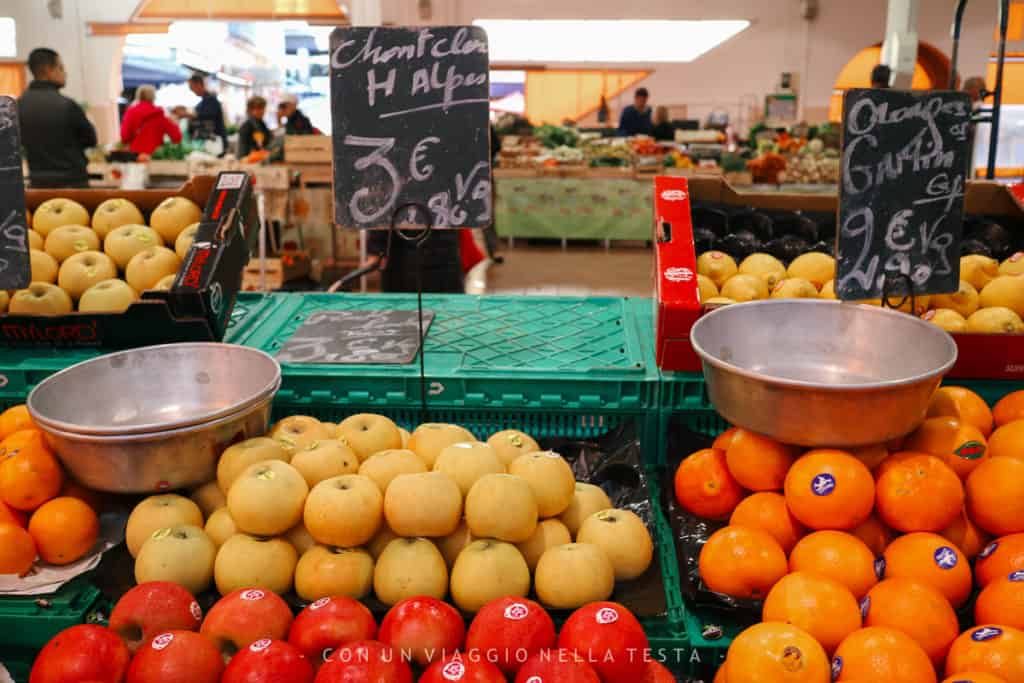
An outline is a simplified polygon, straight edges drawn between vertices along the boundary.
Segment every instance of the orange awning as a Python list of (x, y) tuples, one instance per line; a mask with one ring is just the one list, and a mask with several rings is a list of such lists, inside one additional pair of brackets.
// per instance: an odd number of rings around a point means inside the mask
[(167, 21), (178, 20), (307, 20), (348, 24), (348, 15), (337, 0), (142, 0), (135, 14), (134, 19)]

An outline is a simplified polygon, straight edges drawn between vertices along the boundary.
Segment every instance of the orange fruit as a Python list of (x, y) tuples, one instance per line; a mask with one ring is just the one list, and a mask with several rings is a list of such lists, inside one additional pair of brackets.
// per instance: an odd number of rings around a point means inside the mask
[(34, 512), (30, 520), (28, 530), (36, 544), (40, 558), (51, 564), (62, 565), (70, 563), (81, 558), (93, 548), (99, 536), (99, 521), (93, 509), (79, 499), (67, 497), (60, 497), (45, 503)]
[[(0, 459), (0, 499), (12, 507), (21, 510), (33, 510), (57, 495), (63, 482), (63, 475), (59, 464), (50, 451), (37, 444), (27, 443), (18, 447), (14, 455), (9, 455)], [(18, 432), (4, 440), (3, 445), (26, 431)]]
[(945, 672), (948, 677), (966, 671), (972, 671), (990, 673), (1003, 679), (1008, 683), (1024, 683), (1024, 632), (1014, 628), (989, 624), (979, 624), (961, 634), (954, 642), (950, 649), (946, 662)]
[(951, 416), (927, 418), (907, 439), (905, 446), (906, 450), (924, 453), (940, 458), (963, 480), (987, 456), (990, 449), (983, 433), (975, 426)]
[(999, 400), (993, 408), (993, 416), (996, 427), (1002, 426), (1016, 420), (1024, 419), (1024, 390), (1019, 390), (1008, 394)]
[(20, 430), (9, 435), (0, 442), (0, 458), (15, 455), (24, 450), (30, 450), (34, 452), (40, 450), (50, 452), (50, 448), (46, 442), (43, 433), (37, 429), (31, 428)]
[(902, 532), (925, 531), (940, 531), (951, 525), (962, 509), (965, 495), (962, 482), (955, 472), (938, 458), (928, 455), (905, 458), (887, 468), (876, 483), (876, 513), (890, 527)]
[(741, 486), (752, 491), (781, 490), (788, 470), (798, 454), (798, 449), (780, 443), (770, 438), (742, 429), (737, 429), (726, 451), (726, 455), (728, 467), (733, 476)]
[(821, 645), (810, 635), (794, 625), (778, 623), (761, 623), (750, 627), (738, 634), (730, 646), (728, 652), (727, 683), (748, 683), (752, 681), (784, 681), (794, 683), (828, 683), (830, 679), (829, 660)]
[(785, 478), (784, 490), (786, 502), (794, 516), (807, 527), (814, 529), (854, 529), (868, 518), (874, 505), (875, 487), (871, 473), (861, 461), (844, 451), (824, 449), (808, 452), (794, 463)]
[(942, 536), (924, 532), (915, 532), (897, 538), (889, 545), (884, 554), (884, 578), (905, 578), (918, 581), (934, 588), (946, 598), (954, 608), (959, 608), (966, 600), (971, 590), (972, 576), (968, 560), (959, 549)]
[(975, 623), (995, 623), (1024, 630), (1024, 570), (1017, 570), (1004, 577), (996, 579), (988, 583), (978, 596), (975, 605)]
[(727, 662), (722, 662), (715, 674), (712, 683), (728, 683), (727, 666)]
[(36, 557), (36, 547), (30, 534), (20, 526), (12, 523), (0, 523), (0, 574), (12, 574), (23, 575), (30, 570)]
[(991, 457), (1010, 457), (1024, 460), (1024, 419), (1018, 419), (1001, 426), (995, 430), (989, 440), (989, 450)]
[(978, 554), (975, 565), (975, 578), (979, 586), (983, 587), (994, 580), (1005, 577), (1016, 571), (1024, 570), (1024, 533), (1006, 535), (991, 542)]
[(789, 572), (805, 572), (830, 578), (847, 587), (857, 599), (861, 599), (878, 580), (875, 563), (875, 556), (864, 542), (848, 533), (836, 531), (819, 531), (808, 535), (801, 539), (792, 550), (789, 559)]
[(29, 414), (26, 405), (16, 405), (0, 413), (0, 440), (4, 439), (8, 436), (18, 431), (33, 428), (35, 428), (35, 424)]
[(868, 469), (873, 471), (884, 461), (889, 457), (889, 451), (885, 443), (876, 445), (855, 449), (849, 451), (852, 455), (861, 461)]
[(726, 465), (725, 452), (715, 449), (702, 449), (690, 455), (681, 462), (675, 474), (674, 487), (677, 502), (686, 510), (696, 515), (710, 519), (725, 519), (743, 498), (744, 491), (731, 475)]
[(0, 500), (0, 524), (7, 523), (12, 523), (23, 528), (27, 525), (27, 515), (24, 513), (9, 506)]
[(832, 671), (835, 681), (850, 682), (856, 680), (873, 681), (880, 683), (934, 683), (937, 679), (932, 663), (928, 656), (913, 639), (898, 630), (882, 627), (868, 627), (856, 631), (844, 640), (837, 649), (832, 664)]
[(81, 500), (90, 506), (98, 514), (103, 508), (104, 501), (102, 495), (98, 492), (87, 488), (69, 477), (65, 477), (64, 483), (59, 493), (59, 497), (72, 497)]
[(723, 451), (727, 450), (738, 430), (736, 427), (730, 427), (718, 435), (712, 444), (712, 448), (718, 449)]
[(920, 582), (908, 579), (895, 578), (883, 580), (872, 588), (860, 603), (865, 626), (892, 628), (910, 636), (924, 651), (936, 666), (941, 666), (950, 646), (959, 634), (959, 623), (955, 612), (947, 600), (934, 589)]
[(993, 429), (993, 414), (986, 402), (976, 393), (966, 388), (955, 386), (942, 386), (932, 396), (928, 409), (927, 417), (949, 416), (974, 426), (987, 438)]
[(1005, 679), (1003, 679), (988, 673), (971, 671), (959, 673), (944, 679), (941, 683), (1006, 683)]
[(730, 525), (759, 529), (772, 535), (787, 554), (807, 530), (791, 515), (783, 495), (773, 492), (757, 492), (744, 499), (736, 506), (729, 521)]
[(987, 544), (991, 537), (979, 529), (968, 517), (965, 510), (961, 510), (954, 521), (946, 528), (938, 533), (950, 541), (960, 549), (968, 560), (973, 560)]
[(808, 573), (796, 572), (787, 575), (777, 582), (765, 599), (762, 612), (762, 621), (789, 623), (801, 628), (813, 637), (828, 652), (832, 652), (844, 638), (861, 627), (861, 613), (856, 599), (845, 586), (831, 579)]
[(913, 451), (900, 450), (891, 452), (889, 456), (883, 461), (873, 470), (873, 474), (876, 481), (890, 468), (896, 464), (908, 458), (929, 454)]
[(776, 540), (763, 530), (727, 525), (710, 536), (702, 548), (699, 557), (699, 569), (700, 575), (707, 587), (714, 591), (738, 598), (763, 598), (779, 579), (787, 573), (786, 556)]
[(1024, 460), (1004, 457), (994, 457), (985, 461), (974, 470), (966, 481), (966, 497), (968, 514), (973, 522), (982, 529), (996, 536), (1024, 532)]
[(880, 556), (891, 541), (894, 536), (893, 532), (887, 527), (872, 513), (866, 521), (849, 532), (851, 534), (864, 542), (874, 555)]

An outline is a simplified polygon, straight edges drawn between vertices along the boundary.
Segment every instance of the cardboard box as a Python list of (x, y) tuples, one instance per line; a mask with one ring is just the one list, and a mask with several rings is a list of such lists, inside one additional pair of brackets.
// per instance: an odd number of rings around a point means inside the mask
[(332, 137), (324, 135), (286, 135), (284, 145), (284, 157), (286, 162), (291, 163), (295, 162), (302, 163), (331, 163), (333, 159)]
[[(958, 360), (947, 376), (952, 379), (1024, 379), (1024, 335), (955, 333), (951, 335), (958, 346)], [(722, 178), (694, 177), (688, 179), (688, 204), (704, 203), (769, 210), (835, 213), (838, 205), (838, 195), (824, 195), (777, 192), (739, 193)], [(697, 318), (680, 289), (689, 289), (689, 283), (681, 282), (665, 289), (666, 300), (662, 300), (662, 280), (664, 271), (659, 262), (658, 321), (658, 365), (665, 370), (700, 370), (700, 363), (689, 344), (689, 329)], [(990, 181), (969, 181), (965, 193), (965, 214), (1009, 218), (1024, 225), (1024, 186), (1013, 187)], [(670, 257), (669, 253), (684, 248), (677, 243), (678, 228), (670, 243), (659, 243), (656, 252), (657, 259), (686, 259), (678, 255)], [(656, 203), (658, 183), (666, 178), (655, 177)], [(686, 225), (692, 232), (688, 213)], [(690, 247), (692, 252), (692, 236), (690, 232)]]
[(243, 269), (247, 263), (252, 242), (258, 233), (258, 219), (249, 175), (238, 171), (222, 173), (219, 177), (196, 177), (176, 191), (148, 190), (129, 191), (113, 190), (27, 190), (25, 203), (33, 210), (46, 199), (61, 197), (76, 200), (92, 212), (102, 201), (114, 197), (128, 198), (147, 214), (168, 196), (184, 196), (206, 208), (196, 237), (170, 291), (147, 291), (123, 313), (73, 313), (61, 316), (0, 315), (0, 345), (20, 347), (63, 346), (122, 348), (186, 341), (217, 341), (223, 339), (241, 283)]

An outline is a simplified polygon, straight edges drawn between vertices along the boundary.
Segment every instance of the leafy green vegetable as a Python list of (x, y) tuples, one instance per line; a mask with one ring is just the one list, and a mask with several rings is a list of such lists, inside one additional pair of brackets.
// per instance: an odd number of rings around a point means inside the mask
[(570, 147), (576, 147), (580, 138), (576, 131), (566, 127), (545, 124), (534, 129), (534, 134), (541, 142), (544, 147), (552, 149), (563, 146)]

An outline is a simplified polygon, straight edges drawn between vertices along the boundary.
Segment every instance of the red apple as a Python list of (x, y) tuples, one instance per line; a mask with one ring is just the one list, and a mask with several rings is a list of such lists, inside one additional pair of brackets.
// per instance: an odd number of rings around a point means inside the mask
[(124, 683), (217, 683), (225, 667), (220, 653), (210, 640), (195, 632), (178, 630), (158, 634), (138, 650), (129, 667)]
[(121, 683), (132, 656), (123, 642), (113, 631), (104, 627), (86, 624), (73, 626), (61, 632), (46, 644), (36, 659), (31, 671), (29, 683), (84, 683), (88, 681), (99, 683)]
[(514, 683), (598, 683), (602, 681), (593, 667), (572, 651), (564, 649), (541, 650), (529, 658), (518, 671)]
[(559, 647), (571, 650), (592, 664), (604, 683), (633, 683), (642, 679), (647, 662), (648, 639), (641, 625), (627, 608), (615, 602), (594, 602), (578, 609), (565, 622), (558, 639)]
[(312, 603), (295, 618), (288, 635), (288, 641), (295, 646), (310, 660), (314, 667), (318, 668), (335, 649), (342, 645), (352, 642), (375, 639), (377, 632), (377, 625), (371, 612), (360, 602), (351, 598), (338, 596), (319, 599)]
[(119, 635), (133, 653), (142, 645), (160, 633), (175, 630), (197, 631), (202, 623), (202, 609), (189, 591), (176, 583), (160, 581), (141, 583), (125, 593), (115, 606), (110, 616), (109, 627)]
[(641, 683), (676, 683), (675, 676), (671, 673), (669, 669), (659, 662), (651, 660), (647, 662), (644, 673), (644, 677)]
[(499, 668), (494, 664), (481, 659), (472, 659), (457, 652), (456, 654), (439, 661), (435, 661), (419, 678), (419, 683), (445, 683), (462, 681), (466, 683), (506, 683), (506, 679)]
[(343, 645), (330, 654), (317, 674), (314, 683), (412, 683), (413, 679), (411, 667), (402, 659), (400, 654), (387, 645), (375, 640), (365, 640)]
[(552, 619), (539, 604), (528, 599), (519, 597), (504, 597), (489, 602), (478, 612), (470, 625), (466, 641), (466, 649), (473, 657), (494, 663), (506, 673), (514, 674), (527, 658), (540, 651), (552, 647), (555, 642), (555, 628)]
[(314, 670), (308, 659), (294, 646), (285, 641), (279, 640), (261, 639), (251, 644), (233, 657), (224, 672), (221, 683), (312, 683), (314, 676)]
[(462, 617), (457, 610), (450, 605), (433, 597), (419, 596), (400, 601), (392, 607), (381, 622), (378, 639), (413, 660), (423, 668), (434, 661), (452, 655), (461, 648), (465, 637), (465, 625)]
[(211, 608), (199, 631), (214, 643), (227, 660), (238, 651), (256, 641), (264, 638), (284, 640), (292, 621), (292, 614), (286, 602), (276, 594), (262, 589), (247, 588), (235, 590), (222, 598)]

